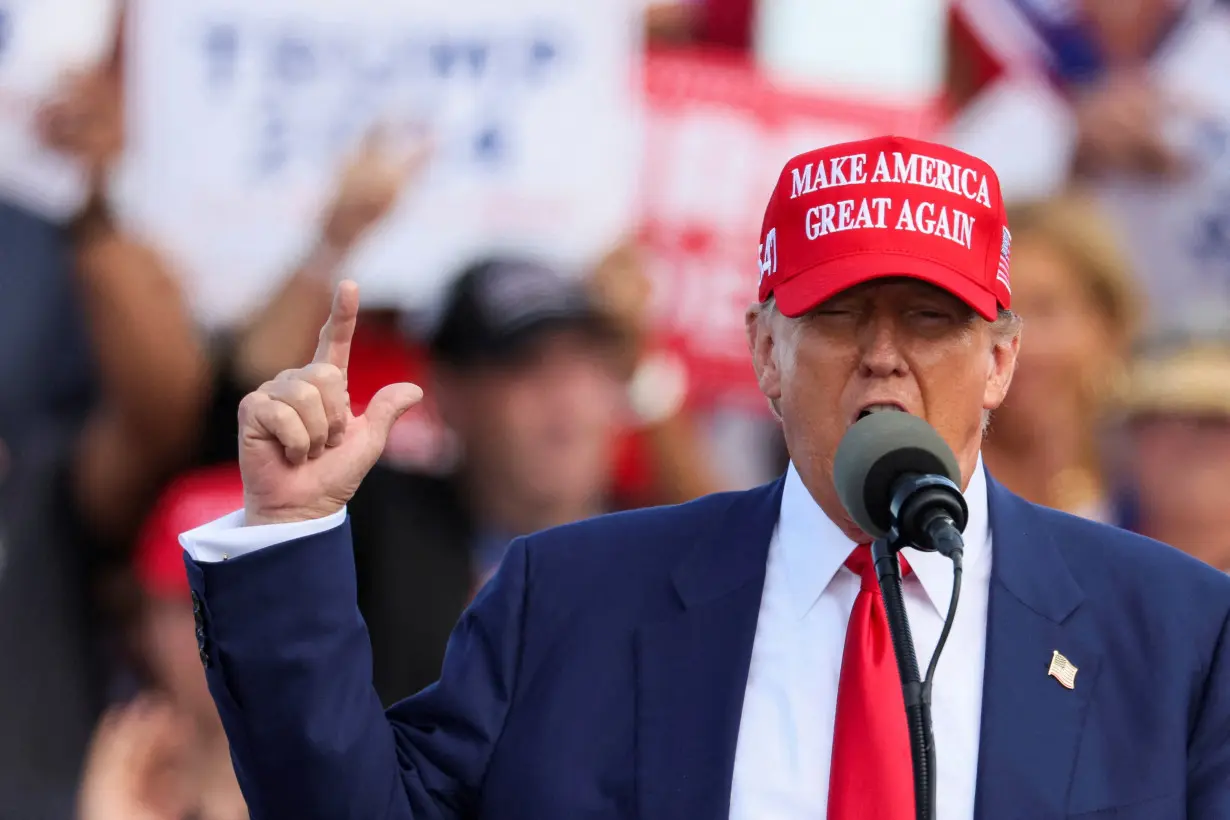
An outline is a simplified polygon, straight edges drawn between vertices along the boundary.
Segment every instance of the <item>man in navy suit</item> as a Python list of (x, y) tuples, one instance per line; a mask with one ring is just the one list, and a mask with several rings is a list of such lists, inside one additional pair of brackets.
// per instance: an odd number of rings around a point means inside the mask
[[(1029, 504), (1001, 487), (982, 470), (979, 449), (988, 415), (1007, 395), (1021, 332), (1010, 306), (1010, 241), (995, 174), (975, 157), (914, 140), (885, 138), (824, 148), (795, 158), (782, 171), (761, 231), (759, 301), (748, 313), (748, 338), (758, 383), (781, 421), (792, 464), (781, 480), (751, 491), (706, 497), (686, 505), (607, 516), (515, 540), (496, 576), (459, 621), (437, 683), (384, 712), (372, 687), (370, 642), (358, 610), (345, 504), (377, 457), (393, 420), (423, 395), (415, 385), (390, 385), (356, 418), (346, 402), (345, 372), (358, 304), (354, 285), (341, 286), (313, 364), (283, 374), (246, 398), (240, 407), (245, 509), (182, 536), (198, 617), (199, 652), (231, 743), (237, 772), (254, 818), (768, 820), (913, 818), (912, 796), (898, 790), (908, 759), (900, 692), (871, 691), (872, 670), (885, 668), (882, 604), (865, 568), (866, 540), (837, 500), (831, 477), (833, 455), (846, 429), (867, 412), (910, 412), (928, 420), (958, 455), (969, 512), (961, 603), (934, 681), (939, 818), (992, 820), (1230, 818), (1230, 578), (1160, 543)], [(906, 550), (905, 601), (923, 668), (934, 650), (952, 588), (951, 566), (938, 554)]]

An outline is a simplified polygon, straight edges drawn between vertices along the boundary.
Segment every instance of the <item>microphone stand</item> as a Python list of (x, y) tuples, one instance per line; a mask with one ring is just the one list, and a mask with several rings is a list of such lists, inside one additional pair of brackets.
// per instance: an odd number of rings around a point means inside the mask
[(888, 539), (878, 539), (871, 544), (871, 552), (886, 611), (892, 642), (902, 684), (906, 717), (911, 746), (917, 820), (935, 820), (937, 797), (935, 751), (931, 715), (931, 683), (938, 659), (952, 625), (959, 593), (961, 576), (961, 550), (957, 549), (952, 555), (954, 562), (954, 585), (947, 618), (933, 654), (926, 679), (921, 677), (902, 592), (902, 579), (897, 554), (906, 545), (894, 530)]

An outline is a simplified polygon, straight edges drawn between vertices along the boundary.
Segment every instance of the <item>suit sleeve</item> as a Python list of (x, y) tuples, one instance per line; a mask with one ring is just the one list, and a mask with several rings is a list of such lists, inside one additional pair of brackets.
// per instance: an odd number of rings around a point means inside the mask
[(1204, 687), (1203, 699), (1195, 723), (1189, 748), (1188, 803), (1188, 819), (1193, 820), (1223, 820), (1230, 817), (1230, 613), (1223, 620), (1218, 643), (1214, 650), (1209, 674)]
[(489, 760), (503, 728), (515, 687), (521, 649), (528, 564), (525, 540), (513, 541), (500, 570), (462, 617), (450, 639), (440, 682), (384, 711), (372, 684), (372, 657), (367, 630), (358, 609), (349, 521), (336, 528), (216, 564), (186, 560), (192, 588), (201, 658), (231, 746), (236, 772), (253, 820), (362, 818), (366, 820), (450, 820), (473, 815)]

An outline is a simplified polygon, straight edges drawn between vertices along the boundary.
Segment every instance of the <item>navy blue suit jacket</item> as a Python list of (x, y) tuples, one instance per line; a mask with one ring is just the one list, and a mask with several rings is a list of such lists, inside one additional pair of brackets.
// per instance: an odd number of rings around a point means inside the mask
[[(386, 711), (372, 688), (370, 644), (358, 608), (348, 526), (217, 564), (188, 563), (208, 681), (228, 733), (236, 769), (253, 818), (435, 820), (476, 817), (515, 820), (716, 820), (727, 817), (735, 749), (771, 534), (779, 514), (781, 481), (751, 491), (710, 496), (682, 506), (616, 514), (515, 540), (499, 573), (464, 615), (452, 636), (439, 682)], [(988, 483), (993, 545), (976, 814), (980, 820), (1230, 818), (1230, 578), (1157, 542), (1029, 504), (993, 482)], [(1053, 651), (1059, 650), (1081, 670), (1071, 692), (1046, 675)]]

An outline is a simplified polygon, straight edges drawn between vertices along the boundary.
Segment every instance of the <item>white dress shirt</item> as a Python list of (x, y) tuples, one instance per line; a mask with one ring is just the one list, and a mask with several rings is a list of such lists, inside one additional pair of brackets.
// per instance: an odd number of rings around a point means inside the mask
[(209, 563), (216, 562), (236, 557), (270, 546), (325, 532), (342, 524), (347, 516), (345, 508), (320, 519), (283, 524), (275, 524), (244, 527), (244, 511), (239, 510), (180, 535), (180, 543), (194, 560)]
[[(731, 820), (812, 820), (825, 817), (839, 678), (848, 620), (861, 585), (858, 577), (843, 566), (856, 544), (850, 541), (815, 503), (792, 465), (785, 482), (779, 521), (769, 549), (767, 569), (738, 738), (731, 796)], [(991, 560), (985, 477), (980, 459), (965, 494), (968, 506), (961, 594), (956, 619), (936, 669), (932, 712), (938, 774), (937, 820), (969, 820), (973, 817), (980, 725), (987, 609)], [(952, 563), (938, 553), (903, 552), (913, 571), (903, 582), (903, 593), (921, 673), (925, 675), (947, 612), (952, 586)]]
[[(859, 578), (842, 566), (855, 546), (815, 504), (792, 465), (786, 477), (779, 521), (769, 548), (767, 569), (738, 738), (731, 795), (730, 820), (814, 820), (825, 817), (838, 686), (847, 622), (860, 586)], [(973, 817), (978, 753), (991, 550), (985, 477), (980, 459), (965, 494), (970, 513), (965, 533), (964, 572), (958, 614), (936, 671), (932, 713), (938, 771), (937, 820), (969, 820)], [(197, 561), (217, 561), (328, 530), (344, 522), (344, 509), (326, 518), (290, 524), (243, 527), (241, 510), (181, 535), (181, 544)], [(921, 670), (925, 675), (947, 611), (952, 587), (952, 562), (936, 553), (920, 553), (911, 549), (904, 553), (914, 571), (904, 580), (904, 597)]]

